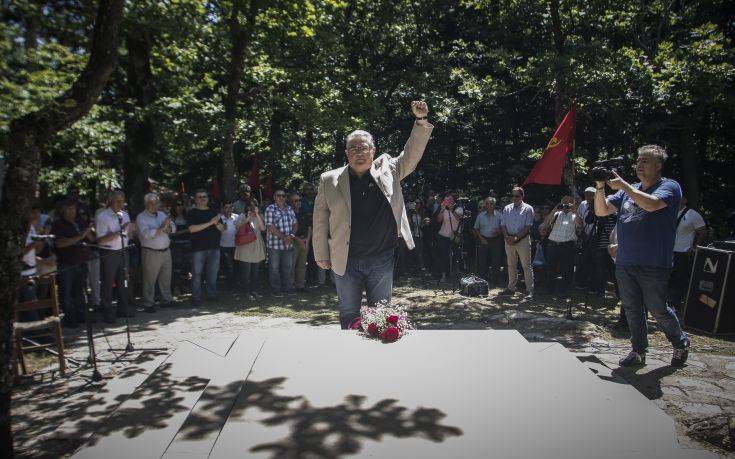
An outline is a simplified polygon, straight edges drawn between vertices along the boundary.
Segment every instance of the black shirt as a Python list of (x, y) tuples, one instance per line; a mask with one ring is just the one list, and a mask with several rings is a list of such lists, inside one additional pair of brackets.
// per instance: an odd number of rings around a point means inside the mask
[(308, 213), (301, 209), (297, 214), (298, 230), (295, 234), (296, 237), (302, 238), (306, 238), (308, 235), (308, 230), (312, 225), (312, 215)]
[[(83, 263), (89, 260), (89, 249), (77, 243), (73, 245), (62, 248), (56, 246), (54, 250), (56, 254), (58, 263), (66, 265), (75, 265)], [(71, 223), (64, 218), (60, 218), (54, 222), (51, 231), (56, 237), (65, 239), (70, 238), (75, 238), (81, 235), (83, 231), (77, 223)]]
[[(191, 233), (190, 238), (191, 242), (190, 249), (193, 252), (207, 250), (219, 250), (219, 245), (221, 234), (219, 230), (213, 225), (199, 232)], [(220, 213), (213, 209), (202, 210), (195, 208), (187, 212), (186, 220), (188, 226), (200, 225), (208, 222)]]
[(397, 247), (398, 239), (398, 231), (395, 219), (389, 202), (369, 172), (359, 177), (349, 170), (351, 202), (351, 230), (349, 252), (348, 258), (364, 258)]

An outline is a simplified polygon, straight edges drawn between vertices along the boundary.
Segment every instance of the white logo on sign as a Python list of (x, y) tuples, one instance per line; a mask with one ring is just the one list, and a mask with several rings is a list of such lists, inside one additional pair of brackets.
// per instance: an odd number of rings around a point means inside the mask
[(712, 274), (716, 274), (717, 268), (719, 261), (713, 263), (711, 259), (710, 258), (706, 258), (704, 264), (704, 271)]

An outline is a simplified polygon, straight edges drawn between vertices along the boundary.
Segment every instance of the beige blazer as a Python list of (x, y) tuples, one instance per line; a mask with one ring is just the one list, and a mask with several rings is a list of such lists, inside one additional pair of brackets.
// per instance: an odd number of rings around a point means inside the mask
[[(351, 229), (351, 202), (348, 165), (321, 174), (313, 215), (313, 247), (316, 260), (329, 260), (335, 273), (341, 276), (345, 273), (348, 258)], [(385, 153), (373, 161), (370, 172), (391, 206), (396, 223), (397, 232), (404, 240), (409, 249), (414, 249), (414, 244), (406, 212), (400, 181), (414, 170), (422, 156), (433, 129), (433, 125), (423, 126), (416, 123), (402, 153), (395, 158)]]

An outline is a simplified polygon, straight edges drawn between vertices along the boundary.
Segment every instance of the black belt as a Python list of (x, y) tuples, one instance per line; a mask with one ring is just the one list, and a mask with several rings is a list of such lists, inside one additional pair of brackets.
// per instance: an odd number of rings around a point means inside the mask
[(169, 250), (169, 248), (161, 249), (156, 249), (143, 246), (142, 248), (148, 250), (150, 250), (160, 252), (165, 252)]

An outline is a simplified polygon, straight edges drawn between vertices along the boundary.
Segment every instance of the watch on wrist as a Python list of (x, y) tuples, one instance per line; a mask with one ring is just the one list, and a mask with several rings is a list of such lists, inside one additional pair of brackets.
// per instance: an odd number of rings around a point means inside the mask
[(416, 121), (421, 120), (427, 120), (428, 118), (428, 116), (422, 116), (420, 117), (415, 117)]

